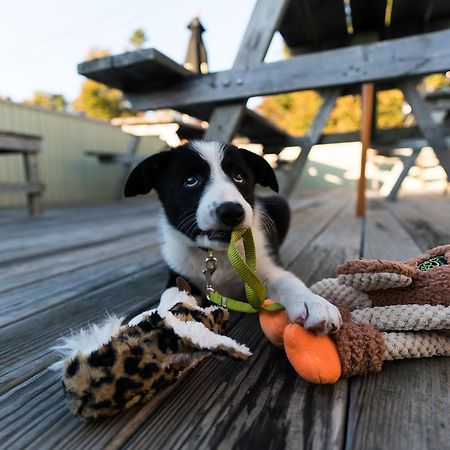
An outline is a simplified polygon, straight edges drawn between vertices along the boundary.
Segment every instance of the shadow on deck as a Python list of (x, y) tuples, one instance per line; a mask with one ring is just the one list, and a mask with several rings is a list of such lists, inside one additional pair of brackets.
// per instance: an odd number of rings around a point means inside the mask
[[(49, 349), (59, 337), (90, 322), (101, 321), (106, 311), (132, 316), (156, 303), (165, 284), (165, 272), (156, 243), (157, 203), (152, 201), (104, 205), (51, 208), (38, 220), (27, 219), (21, 210), (3, 210), (0, 219), (0, 448), (93, 448), (146, 448), (157, 449), (190, 448), (283, 448), (352, 449), (367, 448), (428, 449), (445, 448), (450, 440), (448, 415), (450, 376), (450, 358), (386, 363), (381, 374), (341, 381), (333, 386), (312, 386), (301, 380), (292, 370), (283, 353), (269, 345), (260, 332), (255, 316), (235, 315), (228, 333), (254, 350), (254, 356), (244, 363), (208, 359), (160, 398), (100, 423), (85, 423), (71, 416), (64, 402), (61, 385), (56, 374), (46, 369), (57, 358)], [(335, 266), (346, 259), (359, 257), (402, 259), (417, 255), (434, 246), (450, 242), (450, 200), (441, 196), (406, 197), (394, 205), (378, 199), (370, 199), (366, 221), (355, 218), (353, 196), (343, 191), (294, 198), (292, 227), (283, 251), (284, 262), (308, 284), (333, 274)]]

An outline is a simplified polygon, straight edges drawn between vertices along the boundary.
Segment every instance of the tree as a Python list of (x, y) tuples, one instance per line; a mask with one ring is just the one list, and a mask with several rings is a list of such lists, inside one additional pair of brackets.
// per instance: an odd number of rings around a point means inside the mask
[[(321, 104), (321, 98), (314, 90), (298, 92), (265, 97), (257, 108), (262, 115), (293, 134), (303, 134), (307, 131)], [(339, 97), (324, 128), (324, 132), (346, 132), (360, 129), (361, 115), (361, 99), (359, 95), (354, 96), (350, 95)], [(381, 128), (399, 127), (405, 124), (405, 117), (402, 111), (402, 106), (405, 100), (401, 90), (393, 89), (386, 91), (377, 92), (377, 126)], [(425, 77), (424, 82), (425, 90), (430, 91), (444, 87), (450, 87), (450, 77), (442, 74), (435, 74)], [(289, 48), (285, 45), (284, 52), (286, 59), (293, 55)]]
[(148, 38), (145, 32), (142, 28), (138, 28), (133, 31), (133, 32), (129, 39), (129, 43), (133, 46), (138, 49), (141, 48), (148, 39)]
[[(89, 79), (83, 82), (79, 96), (73, 101), (72, 106), (73, 110), (82, 112), (88, 117), (109, 120), (115, 117), (121, 117), (133, 115), (133, 111), (126, 105), (122, 94), (119, 90), (110, 88), (105, 85)], [(94, 48), (88, 51), (87, 60), (95, 59), (101, 57), (108, 56), (109, 52), (104, 49)]]
[[(258, 108), (262, 115), (293, 134), (304, 134), (307, 130), (319, 108), (321, 103), (320, 97), (314, 90), (298, 92), (265, 97)], [(361, 101), (359, 95), (355, 96), (348, 95), (339, 98), (336, 103), (324, 129), (325, 132), (346, 132), (360, 129), (361, 115)], [(377, 92), (377, 127), (382, 128), (400, 127), (405, 125), (405, 117), (402, 111), (402, 106), (405, 101), (402, 91), (396, 89)], [(425, 89), (429, 92), (441, 88), (450, 88), (450, 78), (443, 74), (433, 74), (424, 78)]]
[(427, 91), (433, 91), (437, 89), (446, 88), (450, 88), (450, 71), (445, 74), (433, 74), (428, 76), (424, 78), (424, 84)]
[(405, 125), (405, 116), (402, 110), (402, 107), (405, 101), (403, 94), (400, 90), (396, 89), (382, 91), (377, 93), (377, 126), (380, 128), (385, 128), (400, 127)]
[(110, 51), (109, 50), (96, 47), (93, 47), (88, 50), (88, 52), (86, 56), (86, 60), (88, 61), (105, 57), (110, 55)]
[(320, 97), (315, 91), (305, 91), (304, 92), (283, 94), (267, 97), (263, 99), (262, 103), (258, 106), (258, 110), (267, 118), (281, 127), (293, 134), (304, 134), (315, 115), (320, 105)]
[(62, 112), (66, 111), (68, 104), (63, 95), (59, 94), (53, 94), (41, 91), (36, 91), (31, 99), (24, 100), (24, 103), (43, 107)]
[[(273, 96), (264, 98), (258, 108), (262, 115), (293, 134), (304, 134), (314, 118), (321, 104), (321, 97), (314, 91), (304, 91)], [(359, 95), (349, 95), (339, 97), (324, 128), (324, 132), (346, 132), (359, 130), (361, 120), (361, 100)], [(397, 127), (404, 125), (404, 116), (402, 112), (402, 105), (404, 101), (402, 92), (396, 89), (377, 93), (377, 125), (381, 128)]]
[(74, 111), (84, 112), (87, 117), (109, 120), (115, 117), (123, 117), (133, 115), (132, 110), (125, 105), (123, 96), (120, 90), (110, 88), (105, 85), (92, 80), (87, 80), (83, 82), (79, 96), (75, 99), (72, 106)]

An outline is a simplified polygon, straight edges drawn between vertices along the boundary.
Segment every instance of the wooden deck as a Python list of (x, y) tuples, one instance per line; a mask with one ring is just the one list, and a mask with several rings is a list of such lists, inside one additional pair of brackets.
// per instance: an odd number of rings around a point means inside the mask
[[(158, 252), (156, 239), (157, 203), (146, 200), (103, 205), (49, 208), (41, 219), (28, 219), (24, 210), (0, 210), (0, 448), (5, 449), (113, 449), (122, 448), (145, 449), (255, 448), (262, 449), (446, 449), (450, 440), (450, 358), (386, 363), (381, 374), (339, 382), (333, 386), (314, 386), (302, 381), (293, 371), (283, 354), (262, 338), (255, 316), (234, 315), (228, 334), (251, 347), (255, 355), (244, 363), (208, 359), (162, 397), (100, 423), (85, 423), (72, 416), (65, 405), (61, 385), (56, 374), (46, 369), (57, 357), (49, 349), (59, 337), (90, 322), (101, 321), (106, 311), (132, 316), (156, 303), (165, 283), (165, 270)], [(355, 219), (353, 197), (344, 191), (298, 197), (292, 200), (294, 215), (292, 226), (283, 254), (285, 263), (309, 284), (332, 274), (335, 266), (346, 259), (360, 256), (376, 258), (404, 258), (419, 254), (432, 246), (450, 242), (450, 199), (436, 196), (408, 197), (393, 205), (376, 198), (369, 200), (367, 220)]]

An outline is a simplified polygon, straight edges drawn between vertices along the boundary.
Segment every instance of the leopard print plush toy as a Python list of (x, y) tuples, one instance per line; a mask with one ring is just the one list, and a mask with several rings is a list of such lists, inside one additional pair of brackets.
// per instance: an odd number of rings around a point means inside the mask
[(179, 281), (179, 291), (165, 292), (157, 309), (145, 312), (134, 318), (126, 325), (122, 324), (123, 320), (110, 316), (102, 326), (95, 325), (72, 336), (64, 339), (63, 344), (55, 348), (63, 355), (64, 359), (54, 365), (54, 369), (62, 369), (62, 380), (68, 404), (73, 413), (86, 419), (95, 419), (113, 415), (142, 401), (148, 400), (175, 382), (188, 370), (210, 355), (225, 355), (238, 360), (246, 360), (251, 354), (249, 349), (230, 338), (221, 334), (228, 320), (228, 310), (218, 307), (200, 308), (193, 297), (189, 293), (187, 284)]

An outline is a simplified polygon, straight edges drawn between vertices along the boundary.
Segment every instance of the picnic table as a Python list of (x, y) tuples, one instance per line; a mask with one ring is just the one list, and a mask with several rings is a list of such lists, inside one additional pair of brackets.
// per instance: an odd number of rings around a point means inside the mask
[[(210, 122), (204, 138), (231, 141), (236, 134), (245, 135), (253, 142), (262, 143), (266, 153), (277, 153), (286, 146), (301, 145), (302, 151), (287, 176), (282, 192), (287, 195), (291, 193), (299, 179), (312, 146), (321, 140), (323, 128), (338, 96), (358, 92), (362, 84), (374, 82), (375, 88), (370, 91), (372, 109), (376, 109), (376, 90), (400, 88), (411, 107), (421, 134), (435, 151), (444, 170), (450, 175), (450, 156), (442, 127), (434, 121), (424, 100), (416, 88), (423, 76), (431, 73), (447, 71), (450, 67), (449, 31), (450, 3), (425, 0), (414, 2), (414, 7), (406, 0), (367, 2), (360, 0), (345, 2), (334, 0), (308, 2), (303, 0), (258, 0), (244, 35), (232, 69), (206, 74), (194, 74), (154, 49), (138, 50), (82, 63), (78, 67), (79, 73), (113, 87), (121, 89), (136, 110), (153, 110), (171, 108)], [(307, 133), (303, 137), (294, 136), (276, 127), (256, 113), (251, 114), (250, 128), (244, 126), (248, 121), (247, 98), (300, 90), (317, 89), (323, 98), (323, 103)], [(273, 35), (278, 29), (294, 55), (286, 60), (269, 63), (263, 61)], [(369, 144), (375, 136), (383, 139), (384, 131), (376, 129), (375, 115), (366, 111)], [(401, 136), (391, 132), (390, 146), (394, 147)]]

